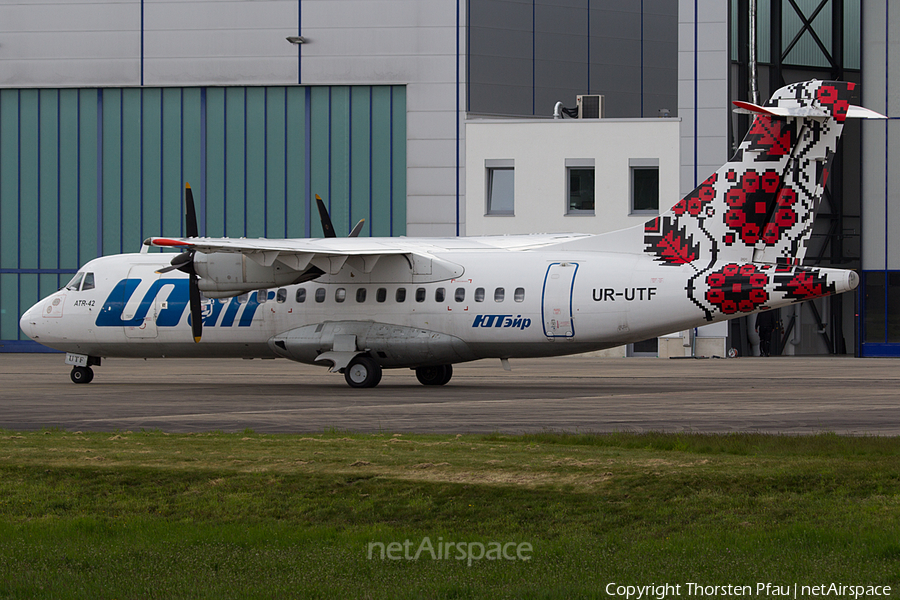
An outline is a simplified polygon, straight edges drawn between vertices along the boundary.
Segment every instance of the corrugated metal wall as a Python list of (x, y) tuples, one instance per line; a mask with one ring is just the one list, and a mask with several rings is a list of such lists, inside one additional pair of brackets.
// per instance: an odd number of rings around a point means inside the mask
[(404, 86), (281, 86), (275, 87), (107, 88), (81, 89), (0, 89), (0, 350), (25, 350), (17, 319), (35, 301), (64, 285), (82, 263), (101, 255), (138, 251), (143, 238), (155, 235), (179, 235), (183, 230), (183, 184), (191, 182), (198, 205), (201, 235), (287, 238), (322, 235), (312, 197), (317, 193), (327, 200), (336, 230), (345, 233), (361, 218), (367, 219), (362, 235), (405, 235), (406, 223), (406, 95)]

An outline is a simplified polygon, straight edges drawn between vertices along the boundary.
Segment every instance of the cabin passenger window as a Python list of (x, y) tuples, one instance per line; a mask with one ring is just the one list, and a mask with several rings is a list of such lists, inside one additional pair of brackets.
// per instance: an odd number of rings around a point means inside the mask
[(346, 288), (337, 288), (335, 291), (335, 301), (342, 304), (346, 298)]
[(406, 289), (404, 288), (398, 288), (396, 291), (395, 298), (396, 302), (400, 303), (405, 302), (406, 296)]
[(287, 296), (287, 290), (283, 288), (281, 288), (277, 290), (276, 295), (276, 302), (278, 303), (282, 303), (286, 302)]
[(365, 302), (367, 293), (365, 288), (358, 288), (356, 294), (356, 302), (361, 303)]
[(317, 288), (315, 292), (315, 300), (317, 303), (321, 303), (325, 301), (326, 296), (326, 292), (325, 288)]
[(86, 273), (83, 281), (81, 287), (81, 291), (89, 290), (95, 288), (94, 279), (94, 273)]
[(267, 290), (265, 289), (261, 289), (256, 292), (257, 303), (261, 304), (266, 302), (268, 298), (267, 297)]
[(463, 302), (465, 299), (465, 288), (459, 287), (461, 288), (456, 288), (454, 297), (456, 302)]
[(417, 288), (415, 296), (415, 300), (420, 303), (425, 301), (426, 297), (426, 292), (425, 288)]
[(245, 304), (248, 302), (249, 298), (249, 294), (248, 293), (244, 293), (237, 296), (237, 302), (240, 304)]
[(435, 301), (439, 303), (440, 303), (444, 302), (445, 298), (445, 289), (446, 288), (440, 287), (435, 290)]
[(485, 289), (480, 287), (475, 289), (474, 298), (475, 302), (483, 302), (485, 295)]
[(515, 289), (514, 298), (515, 302), (523, 302), (525, 298), (525, 289), (521, 287)]
[(66, 290), (73, 291), (79, 291), (81, 282), (84, 276), (84, 273), (77, 273), (72, 279), (65, 287)]
[(299, 288), (296, 292), (295, 299), (297, 303), (305, 303), (307, 293), (305, 288)]
[(376, 301), (380, 303), (382, 303), (386, 301), (386, 288), (378, 288), (376, 292)]
[(503, 302), (505, 298), (505, 289), (501, 287), (495, 288), (494, 297), (494, 302)]

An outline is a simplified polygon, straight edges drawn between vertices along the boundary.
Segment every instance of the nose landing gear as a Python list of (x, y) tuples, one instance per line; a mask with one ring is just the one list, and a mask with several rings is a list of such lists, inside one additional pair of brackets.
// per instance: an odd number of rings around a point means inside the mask
[(70, 373), (70, 377), (73, 382), (77, 384), (83, 384), (90, 383), (94, 376), (93, 370), (89, 367), (81, 367), (75, 366)]
[(97, 365), (98, 367), (101, 363), (101, 358), (99, 357), (68, 353), (66, 357), (66, 363), (73, 366), (70, 376), (73, 383), (80, 384), (84, 384), (89, 383), (93, 380), (94, 374), (91, 366)]

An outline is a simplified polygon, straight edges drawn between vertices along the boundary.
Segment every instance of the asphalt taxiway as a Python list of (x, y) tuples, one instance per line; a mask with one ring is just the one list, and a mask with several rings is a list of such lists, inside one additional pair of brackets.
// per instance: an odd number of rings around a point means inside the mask
[(284, 361), (105, 359), (91, 384), (73, 385), (62, 354), (0, 354), (0, 429), (25, 430), (59, 427), (72, 431), (156, 429), (175, 432), (199, 431), (316, 432), (327, 430), (452, 433), (561, 431), (576, 432), (640, 431), (747, 432), (806, 434), (830, 431), (843, 434), (900, 435), (900, 362), (893, 359), (860, 359), (840, 357), (679, 360), (644, 358), (619, 359), (582, 356), (512, 361), (512, 372), (504, 371), (496, 359), (454, 366), (454, 379), (445, 387), (422, 387), (411, 370), (387, 370), (379, 387), (367, 390), (349, 389), (341, 375), (329, 374), (326, 369)]

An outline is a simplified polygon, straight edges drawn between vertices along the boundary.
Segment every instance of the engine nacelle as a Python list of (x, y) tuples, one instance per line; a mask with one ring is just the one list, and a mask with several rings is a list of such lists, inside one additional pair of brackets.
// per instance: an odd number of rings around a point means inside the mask
[(198, 287), (208, 298), (227, 297), (255, 290), (280, 287), (309, 280), (321, 274), (320, 270), (316, 269), (317, 273), (311, 275), (308, 270), (301, 273), (276, 260), (269, 266), (264, 266), (240, 253), (217, 253), (205, 254), (197, 252), (194, 258), (194, 268), (199, 278)]

